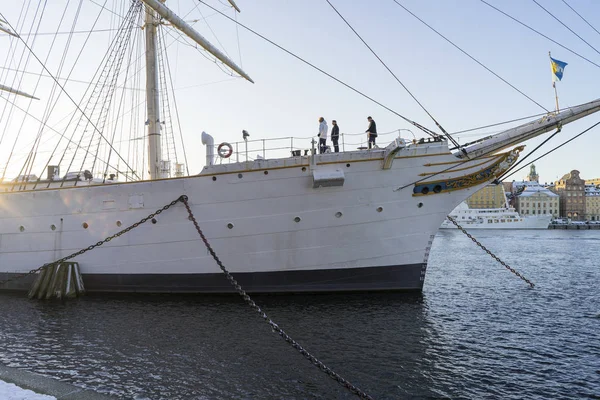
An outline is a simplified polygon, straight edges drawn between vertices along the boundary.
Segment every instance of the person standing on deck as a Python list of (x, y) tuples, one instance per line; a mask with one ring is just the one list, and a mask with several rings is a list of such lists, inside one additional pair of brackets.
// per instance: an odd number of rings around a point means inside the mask
[(373, 120), (371, 116), (370, 115), (367, 119), (369, 122), (369, 126), (366, 132), (368, 135), (368, 148), (371, 149), (376, 143), (377, 132), (376, 125), (375, 121)]
[(331, 133), (331, 139), (333, 143), (334, 147), (334, 150), (337, 154), (339, 151), (339, 147), (338, 143), (339, 137), (339, 127), (337, 124), (336, 120), (332, 120), (332, 125), (333, 125)]
[(326, 150), (326, 144), (328, 131), (328, 127), (326, 122), (323, 117), (319, 117), (319, 135), (318, 133), (319, 140), (319, 152), (320, 154), (324, 154)]

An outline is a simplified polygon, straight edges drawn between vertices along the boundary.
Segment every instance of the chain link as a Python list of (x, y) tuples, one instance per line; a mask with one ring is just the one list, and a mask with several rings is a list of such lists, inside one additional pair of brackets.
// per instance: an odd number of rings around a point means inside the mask
[(449, 220), (478, 246), (484, 250), (487, 253), (494, 259), (518, 277), (523, 280), (533, 289), (535, 285), (528, 279), (507, 264), (494, 254), (482, 244), (478, 241), (461, 226), (457, 223), (455, 219), (447, 215), (448, 220)]
[(189, 214), (189, 216), (207, 249), (229, 281), (246, 303), (256, 311), (271, 327), (273, 331), (279, 335), (289, 344), (294, 348), (314, 365), (333, 379), (360, 398), (365, 399), (372, 400), (372, 397), (355, 386), (332, 370), (306, 350), (273, 321), (267, 315), (250, 297), (243, 289), (226, 268), (221, 261), (206, 238), (194, 216), (188, 202), (187, 196), (183, 196), (183, 202)]
[(268, 315), (256, 304), (237, 282), (223, 264), (207, 240), (194, 216), (189, 205), (187, 196), (183, 195), (177, 199), (144, 218), (113, 235), (105, 239), (51, 263), (50, 262), (28, 272), (20, 274), (4, 280), (0, 280), (0, 286), (12, 281), (37, 273), (45, 269), (63, 262), (83, 254), (108, 242), (128, 232), (160, 214), (179, 202), (184, 204), (189, 214), (189, 218), (193, 223), (196, 229), (209, 252), (232, 285), (244, 300), (250, 306), (271, 326), (272, 330), (280, 336), (315, 366), (360, 398), (370, 400), (374, 400), (371, 396), (361, 390), (343, 378), (311, 354), (292, 338), (287, 333), (268, 317)]
[(72, 254), (50, 263), (45, 264), (28, 272), (16, 275), (4, 280), (0, 280), (0, 286), (1, 286), (9, 282), (23, 278), (27, 276), (35, 274), (45, 269), (59, 264), (75, 257), (81, 255), (114, 239), (128, 232), (160, 214), (179, 202), (182, 202), (184, 196), (180, 196), (179, 198), (166, 205), (160, 209), (113, 235), (108, 237), (105, 239), (78, 251)]

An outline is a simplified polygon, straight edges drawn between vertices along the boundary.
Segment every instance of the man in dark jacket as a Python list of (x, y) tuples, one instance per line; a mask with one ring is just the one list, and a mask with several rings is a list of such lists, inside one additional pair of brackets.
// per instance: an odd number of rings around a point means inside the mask
[(339, 147), (338, 143), (339, 137), (339, 127), (337, 124), (336, 120), (332, 120), (333, 127), (331, 133), (331, 139), (333, 143), (334, 147), (334, 150), (337, 154), (339, 151)]
[(373, 120), (371, 116), (367, 118), (369, 122), (369, 126), (366, 132), (368, 135), (368, 148), (371, 149), (376, 143), (377, 132), (376, 128), (376, 124), (374, 120)]

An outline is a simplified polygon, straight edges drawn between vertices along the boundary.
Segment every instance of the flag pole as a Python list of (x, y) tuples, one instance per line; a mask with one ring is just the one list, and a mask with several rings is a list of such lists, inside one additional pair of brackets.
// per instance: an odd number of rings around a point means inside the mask
[(549, 50), (549, 59), (550, 57), (552, 75), (553, 85), (552, 83), (555, 92), (556, 110), (557, 114), (559, 111), (559, 105), (557, 91), (556, 86), (555, 82), (556, 83), (554, 71), (552, 68), (552, 64), (551, 53)]

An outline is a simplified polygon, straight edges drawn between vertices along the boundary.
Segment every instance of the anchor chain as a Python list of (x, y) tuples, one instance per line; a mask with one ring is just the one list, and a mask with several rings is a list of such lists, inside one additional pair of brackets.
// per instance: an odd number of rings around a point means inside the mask
[(455, 219), (447, 215), (448, 220), (449, 220), (478, 246), (482, 249), (498, 262), (518, 277), (523, 280), (533, 289), (535, 285), (528, 279), (507, 264), (494, 254), (476, 239), (470, 234), (461, 226), (457, 223)]
[(16, 275), (10, 278), (4, 280), (0, 280), (0, 286), (12, 281), (26, 277), (26, 276), (35, 274), (45, 269), (59, 264), (75, 257), (81, 255), (114, 239), (128, 232), (151, 219), (160, 214), (174, 205), (183, 200), (183, 196), (180, 196), (178, 199), (174, 200), (160, 209), (137, 222), (129, 226), (115, 234), (106, 238), (105, 239), (60, 259), (50, 263), (47, 263), (37, 268), (21, 274)]
[(249, 296), (226, 268), (213, 249), (206, 238), (194, 216), (189, 205), (187, 196), (183, 195), (182, 200), (188, 212), (189, 216), (207, 249), (229, 281), (246, 303), (256, 311), (271, 327), (274, 332), (278, 334), (289, 344), (314, 365), (333, 379), (360, 398), (364, 399), (373, 400), (371, 396), (364, 392), (336, 373), (302, 347), (302, 346), (290, 337), (287, 333), (268, 317), (268, 316)]
[(4, 280), (0, 280), (0, 286), (7, 283), (39, 272), (46, 268), (59, 264), (100, 246), (128, 232), (160, 214), (179, 202), (184, 204), (188, 212), (189, 216), (206, 247), (230, 282), (247, 304), (251, 306), (271, 327), (273, 331), (280, 335), (283, 339), (313, 364), (347, 389), (362, 399), (373, 400), (371, 396), (361, 390), (339, 375), (311, 354), (292, 338), (287, 333), (268, 317), (268, 316), (250, 297), (228, 271), (219, 258), (207, 240), (192, 212), (186, 195), (182, 195), (165, 206), (144, 218), (113, 235), (105, 239), (78, 251), (70, 255), (50, 263), (45, 264), (28, 272), (20, 274)]

